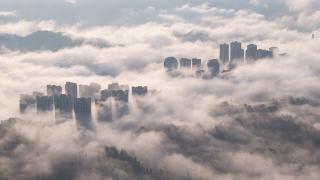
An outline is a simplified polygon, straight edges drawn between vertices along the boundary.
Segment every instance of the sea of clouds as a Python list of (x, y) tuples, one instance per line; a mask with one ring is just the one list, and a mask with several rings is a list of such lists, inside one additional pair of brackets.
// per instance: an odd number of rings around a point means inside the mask
[[(241, 0), (235, 1), (185, 3), (178, 1), (149, 2), (142, 1), (131, 6), (123, 0), (113, 4), (102, 1), (55, 1), (49, 0), (45, 3), (34, 0), (23, 6), (17, 1), (6, 1), (0, 2), (1, 7), (8, 8), (0, 14), (0, 31), (5, 38), (11, 35), (23, 38), (39, 31), (58, 33), (65, 38), (75, 42), (81, 42), (59, 48), (53, 51), (49, 49), (28, 50), (11, 49), (2, 44), (0, 58), (0, 120), (0, 179), (72, 179), (79, 180), (90, 179), (94, 180), (111, 179), (210, 179), (232, 180), (263, 179), (290, 180), (305, 179), (316, 180), (320, 178), (320, 123), (319, 119), (320, 95), (319, 75), (320, 71), (320, 40), (319, 7), (319, 2), (314, 0), (302, 1), (298, 0), (290, 1)], [(19, 95), (37, 90), (44, 92), (47, 84), (63, 85), (68, 80), (79, 84), (100, 83), (104, 89), (109, 84), (115, 82), (132, 86), (146, 85), (153, 91), (146, 97), (129, 99), (130, 113), (118, 120), (106, 123), (98, 122), (93, 118), (94, 131), (78, 130), (74, 119), (57, 124), (52, 114), (36, 115), (31, 113), (23, 115), (19, 114)], [(181, 75), (173, 78), (163, 70), (163, 59), (168, 56), (198, 58), (206, 60), (218, 57), (218, 44), (226, 42), (230, 42), (235, 40), (243, 42), (243, 47), (250, 43), (256, 43), (260, 48), (278, 47), (280, 52), (288, 55), (259, 61), (255, 63), (242, 65), (230, 72), (209, 80)], [(106, 146), (124, 150), (140, 162), (143, 170), (135, 172), (132, 162), (119, 158), (109, 157), (105, 152)], [(117, 22), (110, 20), (110, 24), (101, 20), (101, 15), (107, 15), (98, 6), (122, 7)], [(38, 16), (25, 10), (26, 7), (39, 5), (45, 9), (46, 3), (56, 8), (62, 6), (61, 14), (66, 16), (66, 20), (53, 10)], [(92, 19), (97, 19), (92, 24), (88, 23)], [(311, 38), (311, 33), (315, 33), (315, 39)], [(97, 7), (95, 11), (89, 7)]]

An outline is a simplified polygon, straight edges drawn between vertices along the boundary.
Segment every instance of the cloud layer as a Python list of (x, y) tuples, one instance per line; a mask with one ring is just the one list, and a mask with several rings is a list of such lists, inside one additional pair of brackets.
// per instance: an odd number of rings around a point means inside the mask
[[(55, 7), (63, 6), (61, 16), (66, 16), (66, 9), (74, 9), (72, 19), (62, 23), (54, 9), (39, 19), (12, 5), (19, 2), (0, 2), (0, 6), (16, 12), (14, 17), (1, 17), (0, 29), (2, 33), (26, 37), (41, 30), (45, 30), (55, 33), (61, 33), (70, 40), (82, 40), (77, 46), (62, 47), (54, 51), (47, 49), (21, 51), (9, 48), (4, 45), (1, 49), (0, 64), (0, 93), (1, 100), (0, 119), (4, 120), (0, 126), (0, 178), (15, 179), (161, 179), (219, 179), (224, 180), (245, 179), (319, 179), (319, 156), (320, 130), (318, 109), (320, 104), (319, 67), (320, 38), (311, 39), (311, 33), (319, 30), (320, 24), (310, 22), (318, 18), (317, 1), (232, 1), (217, 1), (213, 3), (202, 2), (185, 4), (178, 1), (148, 2), (142, 1), (131, 6), (121, 1), (114, 3), (103, 1), (96, 1), (91, 4), (87, 1), (46, 1), (46, 3), (33, 0), (23, 8), (33, 5), (44, 6), (51, 4)], [(79, 131), (73, 119), (57, 125), (53, 114), (37, 115), (31, 113), (23, 115), (18, 114), (18, 99), (20, 94), (29, 93), (35, 90), (45, 92), (46, 84), (57, 84), (62, 85), (67, 81), (73, 81), (81, 84), (100, 83), (104, 89), (109, 83), (118, 82), (131, 85), (147, 85), (155, 92), (145, 97), (131, 99), (129, 105), (131, 113), (113, 122), (103, 123), (93, 118), (94, 131)], [(209, 80), (198, 79), (186, 73), (173, 77), (165, 73), (162, 63), (164, 58), (168, 56), (199, 58), (206, 60), (218, 57), (218, 44), (235, 40), (242, 41), (244, 46), (250, 43), (256, 43), (262, 48), (277, 46), (280, 52), (288, 55), (240, 66), (233, 71)], [(85, 18), (77, 15), (77, 9), (86, 5), (90, 9), (97, 4), (103, 7), (119, 7), (124, 16), (130, 14), (127, 19), (117, 13), (117, 23), (104, 23), (92, 12), (86, 18), (93, 18), (97, 21), (87, 26), (76, 20)], [(124, 156), (113, 156), (105, 152), (105, 147), (115, 147), (117, 151), (127, 151)], [(266, 11), (276, 5), (280, 7), (273, 12)], [(141, 169), (135, 167), (140, 163)], [(111, 46), (100, 46), (106, 43)], [(133, 19), (140, 19), (139, 23)]]

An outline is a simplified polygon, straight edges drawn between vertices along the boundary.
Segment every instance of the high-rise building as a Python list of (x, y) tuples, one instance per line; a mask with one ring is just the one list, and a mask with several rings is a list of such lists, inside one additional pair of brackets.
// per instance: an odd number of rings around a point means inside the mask
[(229, 61), (229, 45), (225, 43), (223, 44), (221, 44), (220, 47), (220, 61), (224, 64), (228, 63)]
[(139, 86), (135, 87), (132, 87), (132, 95), (135, 96), (144, 96), (148, 94), (148, 87), (146, 86)]
[(220, 72), (220, 64), (218, 60), (216, 59), (211, 59), (213, 60), (209, 60), (207, 64), (208, 70), (210, 74), (210, 75), (214, 76), (219, 74)]
[(54, 96), (54, 100), (55, 108), (56, 111), (59, 111), (63, 113), (68, 113), (72, 112), (72, 105), (73, 107), (71, 99), (66, 95), (64, 94), (60, 94), (62, 95), (58, 95)]
[(176, 58), (172, 57), (169, 57), (165, 59), (164, 64), (165, 69), (168, 71), (176, 70), (178, 67), (178, 60)]
[(116, 100), (119, 101), (128, 102), (129, 96), (129, 86), (127, 85), (120, 85), (117, 83), (113, 83), (108, 85), (108, 89), (104, 90), (101, 91), (101, 99), (102, 101), (106, 101), (108, 98), (112, 97)]
[(71, 105), (70, 103), (70, 108), (73, 109), (74, 107), (74, 103), (76, 98), (78, 98), (78, 88), (76, 83), (68, 82), (65, 85), (65, 93), (68, 97), (70, 99)]
[(66, 120), (72, 119), (73, 115), (73, 110), (72, 112), (73, 106), (71, 98), (64, 94), (60, 94), (62, 95), (55, 95), (54, 97), (55, 113), (56, 121), (59, 122), (63, 122)]
[(115, 115), (114, 113), (114, 118), (119, 119), (125, 116), (129, 113), (129, 106), (127, 102), (125, 101), (115, 101), (114, 104), (114, 109)]
[(191, 60), (192, 59), (185, 58), (181, 58), (180, 61), (180, 68), (191, 68), (192, 63)]
[(79, 85), (79, 97), (84, 97), (88, 98), (89, 97), (93, 100), (98, 99), (99, 95), (99, 94), (101, 87), (100, 85), (95, 83), (91, 83), (90, 85)]
[(49, 96), (53, 96), (62, 94), (62, 88), (61, 86), (53, 85), (47, 85), (47, 95)]
[(108, 87), (109, 90), (129, 90), (129, 86), (127, 85), (121, 85), (118, 83), (111, 83), (113, 84), (109, 84)]
[(41, 112), (52, 111), (53, 109), (53, 96), (37, 96), (36, 99), (37, 112)]
[(32, 91), (32, 96), (36, 98), (38, 96), (44, 96), (44, 93), (39, 92), (35, 91), (33, 93)]
[(76, 98), (74, 102), (74, 110), (76, 119), (79, 126), (79, 127), (83, 128), (92, 129), (92, 125), (91, 121), (92, 117), (91, 110), (91, 98)]
[(192, 61), (192, 68), (195, 70), (197, 70), (201, 68), (201, 59), (193, 58)]
[(112, 90), (112, 97), (114, 97), (116, 101), (118, 101), (127, 102), (125, 103), (129, 102), (129, 91), (127, 90)]
[(65, 91), (66, 95), (67, 95), (72, 98), (77, 98), (78, 96), (78, 90), (77, 85), (76, 83), (68, 82), (65, 84)]
[(100, 94), (99, 94), (101, 90), (101, 85), (97, 83), (90, 83), (91, 90), (93, 91), (96, 97), (94, 98), (98, 99)]
[(108, 100), (103, 102), (97, 102), (96, 105), (97, 113), (97, 117), (98, 121), (106, 122), (113, 121), (113, 108), (111, 99)]
[(74, 104), (74, 108), (75, 114), (91, 114), (91, 98), (76, 98)]
[(262, 49), (258, 49), (257, 52), (257, 59), (259, 59), (272, 58), (273, 56), (273, 55), (272, 51)]
[(244, 49), (243, 51), (242, 46), (240, 42), (232, 42), (230, 46), (230, 61), (233, 63), (237, 61), (239, 62), (243, 62), (244, 60)]
[(109, 84), (108, 87), (109, 90), (115, 90), (119, 89), (119, 85), (120, 87), (119, 83), (111, 83), (113, 84)]
[(36, 104), (36, 100), (34, 96), (25, 94), (21, 94), (23, 95), (20, 95), (20, 99), (19, 103), (20, 113), (25, 113), (28, 109), (33, 108), (34, 108)]
[(101, 100), (104, 101), (105, 101), (110, 97), (112, 97), (112, 90), (106, 89), (101, 91), (101, 95), (99, 96), (101, 96)]
[(251, 44), (247, 46), (246, 55), (246, 60), (248, 61), (252, 61), (257, 60), (257, 52), (258, 54), (257, 49), (257, 45), (253, 44)]

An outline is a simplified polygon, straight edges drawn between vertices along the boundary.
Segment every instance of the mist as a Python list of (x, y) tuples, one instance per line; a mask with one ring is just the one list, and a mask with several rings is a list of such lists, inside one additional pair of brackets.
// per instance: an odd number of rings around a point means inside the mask
[[(319, 78), (320, 26), (317, 22), (320, 4), (316, 1), (263, 1), (200, 1), (194, 2), (170, 1), (113, 2), (97, 1), (44, 1), (32, 0), (27, 2), (7, 1), (0, 2), (0, 62), (0, 179), (43, 179), (47, 180), (66, 179), (82, 180), (123, 179), (201, 179), (236, 180), (259, 179), (291, 180), (306, 179), (315, 180), (320, 178), (320, 126), (319, 122), (320, 92)], [(74, 82), (80, 85), (94, 83), (100, 84), (102, 89), (107, 89), (109, 84), (117, 82), (129, 86), (148, 86), (149, 92), (144, 96), (129, 96), (129, 103), (118, 107), (124, 108), (123, 113), (107, 121), (100, 121), (97, 114), (108, 116), (110, 112), (100, 108), (97, 102), (92, 103), (91, 128), (80, 127), (75, 117), (58, 121), (54, 112), (39, 113), (31, 110), (24, 113), (19, 113), (19, 99), (21, 94), (30, 94), (35, 91), (45, 93), (47, 84), (64, 86), (66, 82)], [(201, 78), (190, 72), (179, 70), (168, 74), (163, 66), (164, 58), (172, 56), (179, 58), (201, 58), (204, 65), (208, 60), (219, 58), (219, 44), (232, 42), (241, 41), (243, 48), (254, 42), (260, 48), (278, 47), (278, 52), (274, 57), (241, 64), (234, 69), (212, 78)]]

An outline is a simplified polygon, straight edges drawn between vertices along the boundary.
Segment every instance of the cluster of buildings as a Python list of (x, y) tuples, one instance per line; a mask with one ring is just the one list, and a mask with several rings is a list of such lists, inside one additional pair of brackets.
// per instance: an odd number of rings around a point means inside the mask
[(52, 112), (54, 111), (57, 118), (63, 118), (63, 119), (75, 117), (77, 120), (85, 122), (91, 119), (92, 111), (92, 104), (96, 104), (98, 115), (98, 119), (102, 121), (112, 121), (115, 117), (114, 113), (124, 115), (128, 110), (128, 105), (130, 93), (134, 96), (144, 96), (148, 94), (148, 86), (142, 86), (132, 87), (130, 92), (128, 85), (121, 85), (117, 83), (109, 84), (107, 89), (101, 90), (100, 84), (92, 83), (89, 85), (78, 85), (72, 82), (66, 82), (64, 92), (62, 86), (54, 85), (46, 85), (47, 93), (34, 92), (31, 94), (26, 94), (20, 95), (20, 112), (23, 113), (34, 109), (38, 113)]
[(192, 59), (186, 58), (182, 58), (178, 61), (175, 57), (169, 57), (164, 60), (164, 67), (168, 72), (179, 69), (190, 69), (195, 70), (197, 75), (201, 75), (206, 74), (212, 77), (217, 75), (222, 72), (229, 71), (238, 64), (249, 62), (253, 62), (260, 59), (273, 58), (275, 53), (276, 47), (272, 47), (267, 50), (265, 49), (258, 49), (258, 46), (254, 44), (249, 44), (246, 50), (242, 48), (242, 43), (236, 41), (229, 44), (224, 43), (220, 45), (220, 54), (219, 59), (212, 59), (207, 61), (206, 68), (202, 65), (202, 60), (196, 58)]

